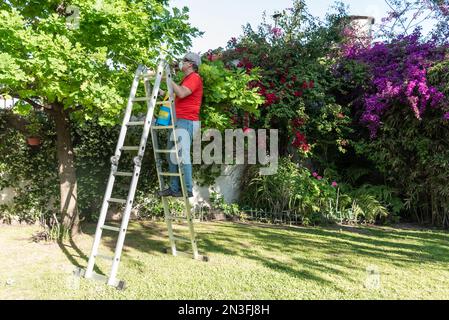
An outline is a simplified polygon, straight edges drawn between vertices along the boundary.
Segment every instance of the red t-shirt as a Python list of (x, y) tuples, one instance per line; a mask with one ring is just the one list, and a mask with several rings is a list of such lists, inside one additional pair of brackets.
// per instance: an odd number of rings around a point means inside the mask
[(183, 79), (181, 85), (186, 87), (191, 90), (192, 94), (182, 99), (180, 98), (176, 98), (175, 103), (176, 115), (177, 119), (183, 119), (195, 121), (200, 121), (199, 116), (203, 95), (203, 82), (199, 74), (194, 72), (189, 75)]

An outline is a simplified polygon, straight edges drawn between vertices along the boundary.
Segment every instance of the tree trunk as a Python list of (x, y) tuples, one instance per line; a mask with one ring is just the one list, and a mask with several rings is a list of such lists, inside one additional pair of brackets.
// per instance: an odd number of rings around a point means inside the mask
[(79, 213), (77, 207), (77, 181), (76, 170), (74, 160), (74, 152), (72, 144), (72, 140), (70, 126), (70, 121), (68, 112), (64, 110), (62, 105), (58, 104), (53, 104), (53, 108), (50, 113), (56, 125), (57, 142), (58, 172), (59, 173), (60, 185), (60, 207), (61, 221), (62, 225), (66, 230), (70, 230), (72, 236), (80, 233), (79, 218)]

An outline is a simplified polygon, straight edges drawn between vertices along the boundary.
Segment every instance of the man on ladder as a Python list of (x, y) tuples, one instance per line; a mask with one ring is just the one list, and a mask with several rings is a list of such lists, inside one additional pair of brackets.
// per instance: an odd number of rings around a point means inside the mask
[[(86, 269), (77, 268), (74, 273), (79, 276), (104, 282), (121, 290), (125, 287), (125, 282), (117, 279), (117, 274), (134, 200), (148, 138), (151, 132), (151, 136), (162, 200), (170, 243), (171, 251), (174, 256), (183, 255), (191, 256), (197, 260), (208, 261), (208, 257), (199, 254), (190, 203), (188, 198), (192, 196), (192, 172), (190, 158), (190, 148), (194, 134), (199, 130), (199, 114), (203, 92), (202, 80), (197, 72), (201, 62), (198, 55), (190, 53), (186, 55), (180, 68), (185, 76), (180, 86), (173, 83), (171, 70), (166, 58), (166, 54), (162, 51), (156, 73), (152, 72), (145, 66), (139, 65), (135, 74), (114, 155), (111, 159), (111, 170), (106, 189), (89, 260)], [(103, 231), (119, 233), (113, 256), (100, 254), (100, 244)], [(110, 202), (124, 205), (124, 211), (120, 227), (105, 224)], [(169, 196), (179, 196), (184, 198), (185, 216), (176, 217), (172, 215), (167, 198)], [(113, 195), (116, 176), (131, 179), (128, 195), (117, 198)], [(141, 139), (138, 146), (124, 146), (129, 127), (143, 127)], [(123, 152), (137, 152), (134, 162), (134, 169), (123, 171), (119, 170), (120, 159)], [(166, 125), (158, 125), (154, 115), (155, 105), (163, 105), (172, 115)], [(147, 105), (147, 114), (144, 121), (135, 121), (131, 120), (134, 105), (145, 101)], [(111, 271), (108, 276), (95, 273), (94, 268), (97, 258), (112, 261)], [(169, 106), (166, 107), (167, 102), (157, 102), (157, 97), (164, 72), (166, 76), (169, 100)], [(164, 150), (159, 148), (158, 131), (176, 132), (169, 141), (170, 149)], [(174, 221), (184, 221), (188, 223), (189, 237), (187, 238), (175, 235), (173, 225)], [(169, 159), (170, 172), (163, 172), (161, 156), (164, 152), (175, 156)], [(186, 242), (191, 244), (192, 253), (178, 251), (177, 242)], [(136, 97), (140, 81), (144, 81), (145, 97)], [(177, 178), (171, 180), (170, 188), (166, 189), (164, 177)], [(177, 138), (178, 134), (175, 128), (183, 130), (180, 142)], [(179, 151), (184, 148), (183, 159), (180, 159)], [(150, 78), (154, 78), (154, 88), (151, 87)]]
[[(199, 66), (201, 65), (201, 59), (199, 55), (195, 53), (188, 53), (180, 63), (179, 68), (183, 73), (184, 77), (180, 85), (178, 85), (172, 80), (173, 91), (176, 95), (175, 105), (176, 119), (175, 128), (183, 130), (188, 133), (189, 139), (185, 139), (183, 134), (180, 140), (180, 148), (182, 152), (182, 162), (188, 198), (193, 197), (192, 163), (190, 157), (190, 151), (194, 135), (199, 134), (200, 128), (200, 120), (199, 116), (203, 95), (203, 83), (202, 79), (198, 73)], [(162, 197), (183, 197), (180, 185), (180, 181), (179, 177), (170, 177), (170, 187), (157, 193)], [(169, 154), (169, 170), (172, 174), (178, 172), (177, 164), (174, 163), (172, 158)], [(171, 133), (170, 136), (173, 138), (169, 140), (167, 149), (172, 149), (174, 145), (173, 139), (179, 138), (177, 133), (174, 138)], [(160, 95), (165, 95), (164, 91), (160, 90)]]

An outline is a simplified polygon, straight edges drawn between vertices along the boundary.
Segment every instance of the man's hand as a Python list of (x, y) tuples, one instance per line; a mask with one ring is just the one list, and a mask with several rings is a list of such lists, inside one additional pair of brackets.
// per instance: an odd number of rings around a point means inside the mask
[(147, 75), (151, 77), (155, 77), (156, 76), (156, 72), (153, 70), (148, 70)]

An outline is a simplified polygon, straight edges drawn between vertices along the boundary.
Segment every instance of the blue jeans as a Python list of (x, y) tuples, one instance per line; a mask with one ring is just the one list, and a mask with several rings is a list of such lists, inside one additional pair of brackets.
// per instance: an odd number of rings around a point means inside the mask
[[(183, 119), (177, 119), (175, 125), (178, 142), (178, 147), (180, 152), (179, 156), (183, 165), (184, 176), (187, 192), (192, 193), (193, 191), (192, 166), (190, 154), (191, 147), (194, 134), (197, 134), (200, 128), (200, 122)], [(179, 177), (171, 177), (170, 182), (170, 189), (176, 193), (182, 191)], [(168, 155), (169, 171), (171, 173), (178, 173), (178, 166), (176, 162), (171, 160), (171, 154)], [(168, 142), (167, 149), (170, 150), (174, 148), (173, 131), (171, 131)]]

